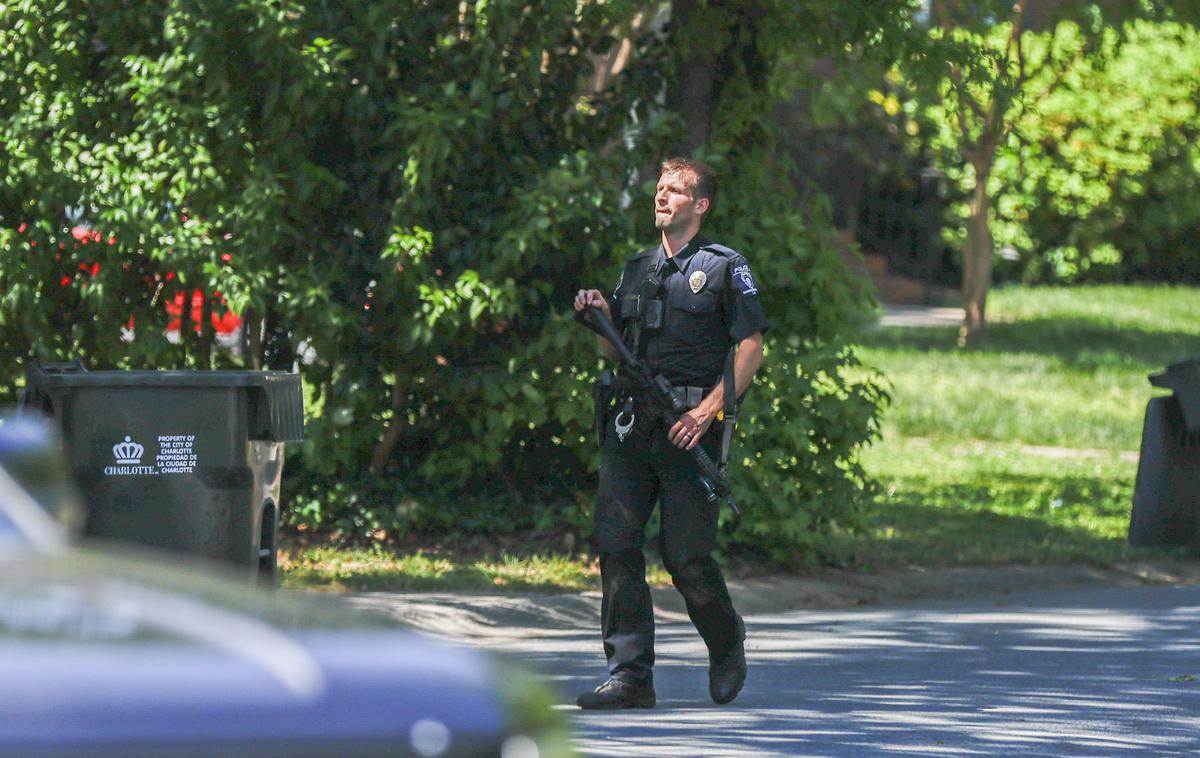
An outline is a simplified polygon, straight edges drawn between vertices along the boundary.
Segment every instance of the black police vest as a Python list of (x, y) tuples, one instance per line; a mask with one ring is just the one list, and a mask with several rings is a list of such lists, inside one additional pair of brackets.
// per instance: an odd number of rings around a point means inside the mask
[[(626, 324), (622, 337), (626, 345), (634, 355), (640, 357), (642, 330), (662, 328), (663, 324), (665, 305), (663, 298), (663, 270), (667, 264), (665, 256), (657, 252), (643, 257), (634, 273), (633, 279), (637, 284), (632, 293), (622, 297), (620, 305), (621, 315)], [(736, 396), (734, 368), (735, 345), (730, 345), (721, 379), (724, 389), (724, 398), (722, 440), (719, 463), (722, 469), (727, 467), (732, 436), (742, 399)], [(708, 252), (724, 256), (720, 251), (703, 244), (695, 253)]]
[(642, 330), (647, 329), (657, 329), (662, 327), (665, 306), (662, 297), (663, 269), (666, 263), (665, 257), (659, 253), (643, 256), (632, 280), (638, 283), (630, 295), (623, 296), (620, 305), (622, 319), (626, 324), (623, 336), (624, 342), (634, 355), (642, 357), (640, 351)]

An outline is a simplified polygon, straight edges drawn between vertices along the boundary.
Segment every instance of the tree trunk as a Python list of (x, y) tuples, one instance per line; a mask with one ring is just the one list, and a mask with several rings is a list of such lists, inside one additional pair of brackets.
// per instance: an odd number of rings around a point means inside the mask
[(197, 358), (201, 369), (212, 369), (213, 348), (215, 339), (215, 332), (212, 322), (212, 315), (213, 307), (212, 298), (205, 293), (203, 297), (201, 309), (200, 332), (198, 337)]
[(403, 399), (402, 384), (398, 376), (392, 391), (392, 408), (393, 414), (380, 440), (375, 447), (369, 467), (370, 473), (379, 477), (383, 472), (394, 448), (401, 437), (405, 427), (401, 417), (400, 407)]
[(975, 163), (976, 183), (971, 195), (962, 281), (962, 295), (964, 310), (964, 319), (960, 329), (959, 344), (963, 346), (976, 344), (983, 339), (986, 326), (985, 309), (991, 278), (994, 243), (989, 224), (990, 199), (986, 190), (992, 162), (992, 155)]
[(243, 317), (243, 343), (247, 364), (251, 370), (261, 370), (263, 366), (262, 320), (253, 309), (247, 308)]
[(180, 368), (187, 368), (188, 343), (190, 342), (189, 331), (191, 320), (191, 303), (190, 292), (185, 288), (183, 292), (179, 331), (180, 363)]
[[(667, 103), (669, 108), (682, 116), (685, 122), (685, 130), (680, 140), (671, 147), (680, 155), (690, 155), (708, 141), (714, 109), (718, 51), (694, 49), (684, 61), (668, 94)], [(700, 4), (700, 0), (675, 0), (672, 6), (670, 24), (672, 45), (678, 46), (686, 44), (693, 13)], [(721, 5), (720, 0), (710, 0), (710, 5)]]

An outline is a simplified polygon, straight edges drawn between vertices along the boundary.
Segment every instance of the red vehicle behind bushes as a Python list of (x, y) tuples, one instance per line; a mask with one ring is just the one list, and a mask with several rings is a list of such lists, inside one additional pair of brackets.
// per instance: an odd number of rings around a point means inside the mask
[[(232, 345), (237, 343), (242, 325), (242, 317), (228, 308), (227, 301), (218, 290), (208, 294), (203, 289), (183, 287), (174, 270), (144, 275), (148, 299), (161, 301), (167, 317), (164, 333), (169, 341), (178, 344), (186, 307), (191, 327), (197, 335), (202, 334), (205, 320), (204, 313), (206, 300), (212, 300), (210, 320), (218, 344)], [(83, 293), (101, 273), (104, 259), (112, 257), (105, 254), (105, 248), (117, 245), (117, 238), (83, 224), (77, 224), (69, 228), (69, 240), (60, 240), (39, 234), (37, 229), (22, 221), (16, 228), (18, 249), (23, 248), (30, 251), (54, 250), (52, 278), (63, 288), (75, 286)], [(128, 339), (134, 338), (135, 318), (131, 315), (124, 325)], [(89, 246), (99, 250), (98, 254), (87, 260), (77, 260), (88, 257), (85, 251)], [(227, 253), (220, 256), (223, 262), (229, 263), (233, 257)], [(171, 287), (175, 290), (170, 295), (163, 292)]]

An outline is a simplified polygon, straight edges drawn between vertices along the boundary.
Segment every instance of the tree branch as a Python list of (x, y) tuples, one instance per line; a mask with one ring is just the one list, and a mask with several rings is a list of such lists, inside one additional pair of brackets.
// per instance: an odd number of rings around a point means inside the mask
[(1022, 40), (1026, 7), (1024, 3), (1019, 2), (1014, 5), (1013, 10), (1012, 28), (1008, 46), (1009, 50), (1015, 49), (1015, 53), (1018, 69), (1017, 81), (1019, 86), (1023, 86), (1027, 78)]
[[(959, 97), (960, 105), (956, 108), (961, 130), (965, 135), (969, 134), (961, 105), (962, 101), (982, 120), (986, 120), (986, 114), (981, 104), (973, 97), (965, 85), (962, 73), (957, 63), (949, 62), (951, 81)], [(954, 27), (943, 0), (934, 0), (933, 7), (939, 24), (948, 39), (951, 35)]]

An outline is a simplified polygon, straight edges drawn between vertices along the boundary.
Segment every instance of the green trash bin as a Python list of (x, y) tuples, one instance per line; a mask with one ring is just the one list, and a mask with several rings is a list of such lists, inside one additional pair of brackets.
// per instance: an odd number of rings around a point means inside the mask
[(303, 440), (303, 398), (298, 374), (272, 371), (87, 371), (77, 362), (44, 366), (30, 362), (22, 404), (23, 413), (36, 409), (50, 416), (60, 432), (68, 464), (83, 493), (86, 506), (85, 535), (189, 553), (239, 566), (268, 585), (275, 582), (280, 489), (285, 443)]

